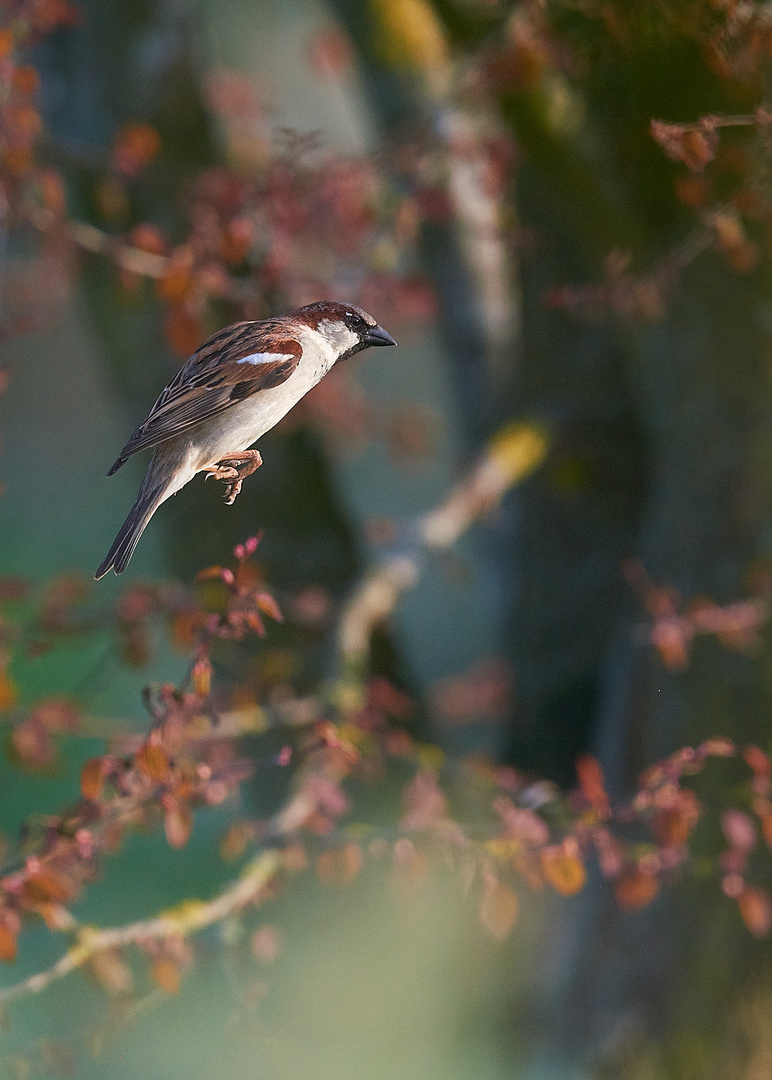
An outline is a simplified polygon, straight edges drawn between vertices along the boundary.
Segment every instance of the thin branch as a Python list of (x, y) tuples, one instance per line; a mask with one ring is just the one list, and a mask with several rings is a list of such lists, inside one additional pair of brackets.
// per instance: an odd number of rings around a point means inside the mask
[[(165, 279), (172, 261), (169, 256), (157, 254), (143, 250), (89, 223), (78, 220), (62, 221), (47, 208), (33, 207), (27, 209), (28, 220), (40, 233), (48, 233), (58, 227), (63, 228), (71, 241), (82, 250), (107, 257), (120, 268), (135, 274), (156, 280)], [(242, 279), (227, 275), (217, 293), (236, 303), (243, 303), (254, 298), (257, 294), (254, 284), (250, 279)]]
[(399, 553), (387, 558), (370, 572), (355, 591), (343, 612), (338, 628), (338, 655), (346, 668), (361, 668), (367, 659), (373, 628), (393, 611), (402, 593), (413, 587), (420, 576), (422, 556), (429, 550), (446, 550), (452, 547), (475, 521), (496, 506), (507, 491), (527, 478), (542, 463), (547, 451), (546, 434), (530, 423), (516, 423), (506, 427), (491, 440), (484, 456), (471, 472), (439, 507), (417, 519), (405, 532), (412, 539), (408, 551), (402, 544)]
[(90, 961), (100, 952), (150, 940), (160, 940), (172, 937), (184, 937), (198, 932), (222, 920), (235, 911), (255, 900), (280, 870), (282, 862), (280, 852), (271, 848), (256, 857), (246, 868), (238, 880), (210, 901), (188, 900), (159, 916), (111, 929), (84, 927), (79, 931), (76, 943), (52, 966), (0, 991), (0, 1005), (24, 996), (40, 992)]

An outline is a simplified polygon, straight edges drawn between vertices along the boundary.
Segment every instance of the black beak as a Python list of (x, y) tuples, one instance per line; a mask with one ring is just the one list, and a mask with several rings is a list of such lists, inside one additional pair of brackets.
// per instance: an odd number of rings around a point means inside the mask
[(391, 335), (380, 326), (377, 325), (367, 331), (363, 339), (366, 346), (393, 346), (397, 344)]

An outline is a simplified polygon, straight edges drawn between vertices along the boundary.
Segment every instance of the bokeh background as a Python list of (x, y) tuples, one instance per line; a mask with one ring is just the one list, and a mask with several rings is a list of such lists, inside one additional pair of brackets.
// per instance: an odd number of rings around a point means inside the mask
[[(772, 277), (769, 119), (765, 112), (772, 25), (765, 5), (731, 0), (667, 0), (638, 7), (614, 0), (134, 0), (4, 3), (0, 12), (40, 82), (25, 88), (39, 121), (6, 115), (3, 140), (1, 574), (44, 588), (84, 589), (134, 498), (146, 462), (134, 458), (109, 481), (104, 472), (178, 364), (210, 332), (238, 317), (258, 318), (327, 296), (363, 304), (399, 341), (399, 349), (366, 353), (332, 376), (260, 445), (265, 464), (227, 510), (215, 485), (192, 483), (154, 518), (122, 582), (100, 581), (93, 603), (111, 604), (129, 581), (190, 579), (261, 529), (260, 564), (288, 620), (224, 671), (257, 698), (316, 693), (334, 666), (336, 613), (369, 566), (410, 541), (411, 521), (440, 504), (500, 429), (514, 422), (544, 434), (547, 450), (541, 465), (446, 555), (430, 557), (373, 642), (372, 669), (417, 703), (408, 725), (454, 760), (476, 754), (569, 789), (578, 753), (590, 750), (602, 761), (612, 795), (629, 795), (641, 770), (682, 746), (717, 734), (770, 749), (770, 655), (765, 627), (772, 538)], [(696, 871), (685, 874), (643, 911), (621, 914), (602, 880), (569, 899), (523, 890), (519, 922), (503, 945), (489, 941), (454, 876), (439, 869), (420, 888), (404, 889), (377, 863), (341, 891), (306, 877), (265, 907), (282, 949), (272, 964), (250, 954), (233, 922), (205, 934), (178, 996), (158, 989), (114, 1015), (102, 989), (80, 974), (8, 1008), (0, 1054), (7, 1076), (353, 1078), (761, 1078), (772, 1074), (770, 949), (745, 929), (732, 902)], [(47, 655), (8, 654), (4, 720), (45, 695), (67, 696), (85, 717), (78, 731), (59, 737), (55, 769), (35, 770), (9, 750), (0, 764), (0, 827), (12, 851), (23, 821), (52, 813), (77, 797), (79, 767), (118, 731), (143, 731), (142, 685), (178, 679), (187, 662), (160, 633), (143, 658), (106, 630), (64, 642)], [(231, 803), (199, 815), (189, 845), (171, 854), (162, 835), (134, 835), (74, 908), (79, 918), (106, 926), (150, 915), (187, 897), (210, 895), (234, 875), (217, 850), (229, 820), (281, 797), (281, 783), (258, 777)], [(26, 930), (17, 966), (0, 971), (4, 984), (53, 962), (62, 947), (45, 928)], [(730, 631), (695, 636), (671, 614), (751, 600)], [(690, 125), (712, 114), (741, 119), (733, 126), (653, 137), (651, 120)], [(718, 805), (739, 780), (727, 772), (700, 796)], [(26, 121), (39, 175), (20, 156)], [(128, 263), (109, 238), (129, 244), (140, 262)], [(374, 814), (384, 793), (362, 794)]]

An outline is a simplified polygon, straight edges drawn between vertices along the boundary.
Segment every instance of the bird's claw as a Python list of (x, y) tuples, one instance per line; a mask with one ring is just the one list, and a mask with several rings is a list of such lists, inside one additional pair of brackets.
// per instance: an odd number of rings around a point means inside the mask
[(243, 480), (259, 468), (262, 463), (262, 458), (258, 451), (253, 450), (227, 456), (223, 458), (207, 471), (206, 479), (212, 477), (226, 482), (225, 501), (227, 505), (232, 505), (241, 490)]

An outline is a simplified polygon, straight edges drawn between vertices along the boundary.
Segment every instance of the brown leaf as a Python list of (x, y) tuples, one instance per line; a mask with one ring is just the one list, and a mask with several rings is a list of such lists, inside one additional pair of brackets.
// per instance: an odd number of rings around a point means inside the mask
[(172, 959), (165, 957), (161, 957), (154, 962), (152, 966), (152, 976), (155, 981), (166, 993), (173, 994), (179, 993), (180, 985), (180, 972), (177, 963)]
[(48, 868), (44, 867), (30, 874), (24, 883), (22, 890), (22, 898), (25, 904), (32, 906), (52, 901), (56, 903), (62, 903), (72, 898), (76, 891), (71, 881)]
[(6, 710), (11, 708), (15, 705), (17, 698), (17, 689), (15, 684), (5, 671), (0, 671), (0, 711)]
[(586, 882), (586, 871), (580, 856), (578, 844), (573, 837), (569, 837), (562, 844), (546, 847), (541, 852), (541, 860), (542, 870), (546, 879), (561, 895), (570, 896), (580, 891)]
[(518, 900), (516, 894), (506, 886), (501, 883), (491, 872), (486, 878), (485, 889), (479, 912), (481, 924), (490, 937), (500, 942), (506, 938), (512, 929), (517, 919), (519, 908)]
[(768, 894), (763, 889), (748, 887), (743, 890), (738, 899), (738, 907), (743, 921), (750, 932), (759, 937), (766, 936), (769, 931), (772, 920), (772, 905)]
[(102, 758), (96, 757), (88, 760), (83, 767), (80, 780), (81, 792), (84, 798), (91, 801), (96, 801), (101, 793), (104, 783), (103, 763)]
[(153, 781), (162, 782), (167, 779), (170, 771), (169, 760), (164, 750), (159, 746), (149, 743), (145, 743), (136, 754), (134, 762), (139, 771)]
[(193, 826), (193, 814), (188, 804), (170, 797), (165, 803), (164, 826), (168, 844), (174, 848), (181, 848), (185, 846), (192, 832)]

